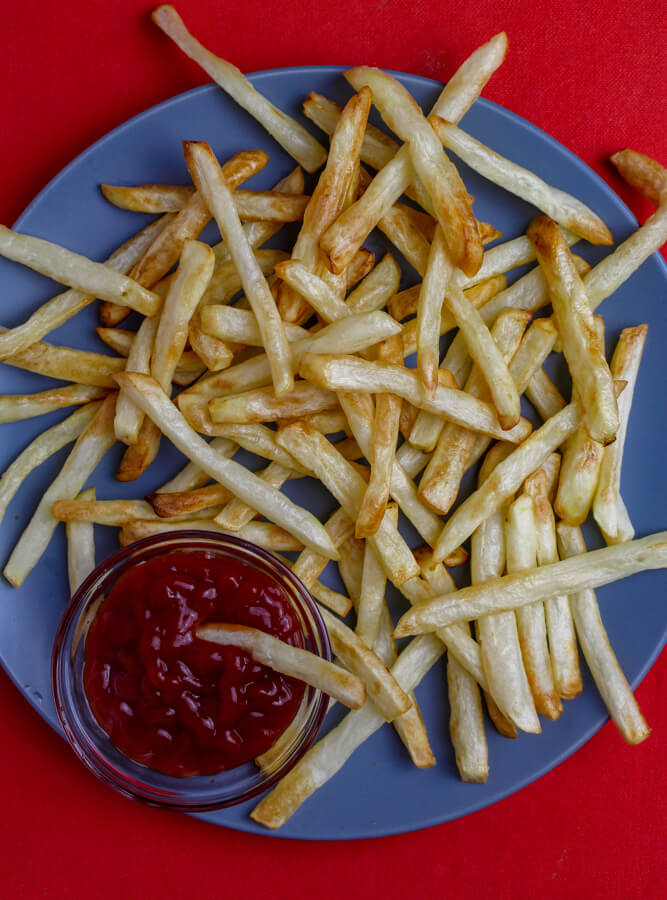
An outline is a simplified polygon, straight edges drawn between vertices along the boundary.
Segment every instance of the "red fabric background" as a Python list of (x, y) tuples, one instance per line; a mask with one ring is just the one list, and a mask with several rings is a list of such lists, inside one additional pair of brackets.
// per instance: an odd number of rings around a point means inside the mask
[[(557, 897), (650, 898), (664, 896), (665, 788), (665, 660), (663, 655), (637, 692), (655, 734), (643, 747), (627, 749), (610, 724), (562, 766), (518, 794), (469, 818), (415, 834), (355, 843), (303, 844), (241, 834), (129, 803), (96, 783), (0, 672), (3, 739), (0, 743), (2, 897), (251, 897), (360, 896)], [(484, 95), (531, 120), (571, 148), (616, 188), (641, 220), (650, 208), (622, 186), (604, 160), (612, 151), (629, 145), (667, 163), (665, 85), (667, 78), (663, 0), (646, 0), (640, 6), (617, 0), (592, 5), (573, 0), (496, 0), (494, 4), (431, 0), (308, 0), (291, 6), (274, 0), (249, 0), (235, 4), (191, 0), (180, 9), (195, 32), (246, 71), (305, 63), (368, 63), (444, 79), (480, 43), (504, 28), (510, 37), (509, 58)], [(137, 0), (12, 3), (0, 0), (3, 27), (0, 33), (2, 115), (0, 221), (10, 224), (40, 188), (89, 143), (145, 107), (205, 81), (200, 71), (172, 49), (147, 18), (152, 4)]]

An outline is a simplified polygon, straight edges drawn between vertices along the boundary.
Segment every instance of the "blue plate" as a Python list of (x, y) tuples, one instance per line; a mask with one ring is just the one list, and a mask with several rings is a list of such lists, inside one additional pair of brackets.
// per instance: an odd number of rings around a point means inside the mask
[[(438, 824), (485, 807), (528, 784), (572, 753), (606, 722), (606, 712), (586, 671), (584, 695), (565, 704), (565, 712), (557, 723), (544, 721), (542, 737), (524, 735), (510, 742), (488, 729), (490, 773), (486, 786), (460, 783), (448, 738), (448, 714), (443, 667), (438, 665), (416, 691), (439, 765), (425, 771), (415, 770), (392, 730), (386, 726), (359, 749), (341, 771), (298, 811), (278, 835), (306, 839), (349, 839), (394, 834)], [(242, 149), (260, 147), (271, 153), (271, 164), (249, 184), (266, 189), (294, 165), (253, 120), (212, 85), (176, 97), (149, 110), (116, 129), (77, 158), (44, 189), (16, 223), (17, 230), (57, 241), (92, 258), (103, 258), (150, 219), (109, 206), (100, 196), (99, 183), (188, 182), (181, 151), (181, 139), (205, 139), (223, 159)], [(657, 253), (603, 306), (610, 349), (621, 328), (643, 322), (651, 323), (625, 451), (623, 495), (639, 536), (664, 528), (667, 475), (662, 447), (667, 408), (663, 347), (667, 340), (666, 267)], [(68, 599), (64, 534), (60, 528), (40, 562), (19, 591), (0, 583), (0, 661), (19, 689), (53, 728), (58, 729), (50, 688), (50, 657), (54, 635)], [(556, 141), (522, 119), (489, 102), (480, 99), (466, 116), (463, 127), (501, 153), (531, 168), (548, 181), (579, 196), (608, 223), (618, 243), (638, 225), (633, 216), (597, 175)], [(633, 686), (641, 680), (665, 642), (664, 581), (660, 573), (646, 573), (599, 590), (603, 616), (620, 662)], [(351, 93), (337, 66), (264, 71), (250, 77), (256, 87), (284, 110), (296, 116), (307, 93), (314, 89), (344, 102)], [(3, 325), (12, 326), (62, 288), (19, 266), (0, 259), (0, 281), (3, 293)], [(462, 174), (476, 201), (476, 214), (512, 237), (524, 231), (535, 210), (464, 168)], [(100, 498), (145, 496), (183, 465), (183, 459), (172, 447), (163, 447), (158, 460), (137, 484), (120, 484), (112, 478), (121, 454), (118, 447), (111, 450), (92, 479)], [(30, 475), (9, 508), (0, 531), (0, 557), (4, 562), (42, 494), (66, 458), (67, 448)], [(66, 415), (63, 411), (1, 428), (0, 471), (34, 436)], [(48, 337), (49, 342), (105, 352), (94, 332), (98, 312), (90, 307)], [(291, 496), (324, 516), (334, 507), (331, 498), (310, 479), (290, 483)], [(2, 365), (1, 393), (24, 393), (45, 389), (50, 380)], [(249, 804), (202, 816), (211, 822), (241, 830), (267, 834), (248, 818)], [(399, 79), (425, 108), (434, 102), (442, 86), (420, 77), (398, 74)], [(98, 560), (117, 548), (114, 530), (98, 528)], [(608, 251), (580, 245), (577, 250), (594, 263)], [(600, 545), (598, 533), (591, 527), (589, 544)], [(415, 274), (405, 265), (405, 285)]]

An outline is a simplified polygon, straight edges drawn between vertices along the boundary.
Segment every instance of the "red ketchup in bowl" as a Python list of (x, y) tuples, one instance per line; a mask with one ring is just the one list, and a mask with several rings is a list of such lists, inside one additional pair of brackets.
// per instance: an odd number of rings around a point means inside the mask
[(260, 629), (296, 647), (305, 646), (300, 624), (282, 587), (267, 574), (240, 560), (202, 551), (174, 551), (139, 563), (121, 575), (105, 598), (88, 633), (85, 654), (84, 687), (93, 715), (118, 749), (137, 762), (171, 776), (189, 776), (214, 773), (240, 765), (266, 751), (291, 722), (303, 697), (304, 684), (254, 662), (248, 653), (233, 647), (223, 647), (195, 638), (195, 629), (206, 621), (241, 624)]

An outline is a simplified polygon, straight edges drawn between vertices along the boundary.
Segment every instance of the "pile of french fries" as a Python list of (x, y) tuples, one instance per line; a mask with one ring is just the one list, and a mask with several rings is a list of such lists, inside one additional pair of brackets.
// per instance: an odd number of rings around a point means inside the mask
[[(0, 421), (9, 422), (76, 404), (79, 409), (26, 446), (0, 479), (0, 517), (28, 473), (64, 445), (75, 444), (61, 471), (48, 488), (4, 568), (5, 578), (20, 588), (61, 521), (67, 524), (69, 578), (74, 591), (94, 565), (93, 524), (119, 527), (122, 546), (148, 535), (187, 528), (239, 535), (275, 552), (301, 551), (291, 566), (320, 605), (336, 658), (337, 697), (353, 708), (251, 812), (255, 821), (276, 829), (380, 726), (390, 721), (417, 767), (436, 763), (413, 691), (446, 650), (451, 735), (461, 779), (483, 783), (489, 774), (483, 702), (496, 729), (508, 738), (540, 731), (540, 715), (554, 720), (580, 691), (579, 646), (620, 734), (634, 744), (650, 734), (607, 639), (593, 589), (640, 570), (667, 566), (667, 532), (637, 539), (620, 491), (623, 449), (647, 328), (644, 323), (623, 329), (609, 364), (604, 353), (604, 322), (594, 312), (667, 238), (667, 171), (631, 149), (611, 157), (622, 177), (656, 204), (655, 214), (592, 269), (571, 250), (578, 241), (612, 244), (608, 227), (584, 204), (478, 142), (456, 125), (504, 59), (508, 40), (503, 32), (475, 51), (451, 78), (427, 115), (397, 80), (380, 70), (361, 66), (344, 73), (355, 92), (344, 108), (317, 93), (307, 97), (302, 110), (330, 139), (328, 151), (310, 132), (268, 102), (235, 67), (207, 50), (190, 34), (172, 6), (162, 6), (153, 13), (154, 22), (270, 133), (299, 164), (270, 191), (247, 190), (244, 182), (270, 162), (265, 152), (248, 150), (221, 163), (206, 142), (184, 141), (183, 148), (193, 185), (102, 186), (106, 199), (116, 206), (158, 216), (101, 264), (49, 242), (0, 228), (0, 253), (59, 281), (68, 288), (0, 337), (1, 361), (71, 383), (32, 396), (0, 397)], [(116, 440), (127, 445), (116, 477), (133, 481), (152, 464), (164, 436), (189, 459), (188, 466), (149, 497), (132, 500), (99, 499), (85, 485)], [(477, 219), (454, 158), (539, 209), (526, 234), (485, 249), (500, 233)], [(328, 690), (329, 677), (261, 637), (218, 624), (202, 629), (202, 638), (241, 644), (253, 654)], [(94, 300), (101, 300), (99, 336), (118, 355), (112, 356), (52, 346), (41, 339)], [(305, 475), (319, 479), (339, 506), (324, 524), (280, 489)], [(390, 253), (378, 262), (362, 244), (377, 227), (420, 275), (421, 282), (399, 292), (400, 267)], [(564, 355), (573, 385), (569, 403), (549, 378), (542, 364), (556, 350)], [(291, 254), (262, 247), (286, 222), (301, 222)], [(608, 547), (588, 553), (579, 527), (592, 512)], [(271, 769), (300, 728), (299, 716), (258, 765)], [(394, 628), (385, 600), (388, 581), (407, 599), (407, 610)], [(472, 584), (457, 591), (447, 569), (469, 559)], [(337, 592), (319, 580), (329, 562), (335, 559), (347, 593)], [(240, 447), (267, 460), (255, 474), (232, 458)], [(421, 537), (424, 546), (410, 548), (398, 527), (399, 510)], [(480, 460), (477, 490), (461, 499), (461, 478)], [(535, 429), (520, 411), (524, 394), (544, 423)], [(222, 239), (211, 247), (198, 238), (212, 218)], [(373, 104), (399, 142), (367, 122)], [(119, 327), (133, 310), (143, 317), (136, 332)], [(509, 283), (509, 270), (537, 261), (529, 273)], [(305, 193), (303, 170), (319, 173), (310, 194)], [(442, 359), (439, 338), (456, 332)], [(412, 638), (398, 655), (395, 637)], [(354, 607), (355, 623), (342, 621)]]

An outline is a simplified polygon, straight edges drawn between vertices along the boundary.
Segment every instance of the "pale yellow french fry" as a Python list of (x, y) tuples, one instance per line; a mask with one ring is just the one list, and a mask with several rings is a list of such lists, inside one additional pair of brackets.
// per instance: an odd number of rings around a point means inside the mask
[(169, 289), (163, 305), (153, 345), (151, 360), (151, 374), (166, 393), (170, 393), (172, 378), (187, 342), (189, 322), (212, 275), (215, 260), (213, 252), (206, 244), (190, 240), (185, 242), (178, 269)]
[[(586, 588), (570, 594), (570, 604), (581, 648), (596, 685), (613, 721), (626, 742), (632, 745), (640, 743), (648, 737), (651, 731), (644, 718), (610, 645), (606, 631), (602, 622), (595, 594), (592, 589)], [(559, 523), (557, 530), (561, 557), (565, 559), (586, 553), (586, 545), (579, 529)]]
[[(279, 444), (321, 480), (351, 518), (356, 519), (365, 486), (364, 480), (349, 462), (343, 458), (323, 436), (307, 425), (293, 424), (282, 429), (278, 435)], [(385, 512), (381, 525), (376, 534), (368, 538), (382, 562), (383, 568), (392, 582), (399, 585), (417, 573), (418, 567), (404, 540)]]
[(327, 283), (324, 279), (313, 273), (309, 266), (296, 259), (292, 259), (281, 263), (275, 268), (283, 282), (307, 300), (310, 306), (327, 322), (332, 322), (350, 315), (350, 311), (347, 305)]
[(111, 393), (101, 404), (92, 419), (80, 435), (58, 475), (45, 491), (29, 523), (16, 544), (2, 572), (9, 582), (19, 588), (39, 560), (47, 546), (58, 523), (51, 512), (52, 505), (56, 500), (76, 497), (79, 492), (115, 439), (113, 432), (113, 420), (116, 395)]
[[(379, 526), (385, 511), (390, 493), (395, 454), (399, 431), (399, 424), (402, 401), (399, 397), (389, 393), (377, 394), (373, 427), (370, 480), (365, 492), (358, 515), (355, 532), (357, 537), (363, 538), (375, 533)], [(403, 357), (403, 348), (401, 336), (397, 335), (378, 345), (378, 360), (392, 364), (402, 365)]]
[[(205, 306), (201, 311), (202, 328), (208, 334), (221, 339), (252, 346), (263, 346), (261, 337), (256, 318), (252, 311), (230, 306), (216, 305)], [(308, 337), (308, 332), (299, 326), (285, 324), (286, 336), (290, 342)]]
[(325, 609), (320, 609), (332, 644), (333, 651), (346, 667), (365, 683), (367, 696), (380, 711), (387, 721), (393, 721), (410, 708), (411, 702), (408, 696), (400, 687), (382, 661), (357, 634)]
[[(5, 359), (29, 347), (62, 324), (95, 299), (92, 295), (72, 289), (51, 299), (37, 309), (22, 324), (8, 330), (0, 335), (0, 359)], [(172, 217), (164, 216), (146, 227), (111, 254), (105, 262), (106, 266), (124, 275), (128, 274), (158, 234), (166, 227)]]
[(18, 421), (42, 415), (64, 407), (76, 405), (83, 405), (99, 399), (103, 399), (107, 392), (104, 388), (84, 385), (72, 385), (72, 386), (52, 388), (35, 394), (8, 395), (0, 396), (0, 423), (6, 423)]
[[(420, 410), (409, 403), (410, 408), (415, 410), (416, 414), (406, 438), (413, 444), (413, 432), (414, 434), (414, 445), (417, 449), (432, 451), (435, 446), (445, 424), (445, 420), (441, 416), (425, 410)], [(441, 366), (438, 372), (438, 382), (441, 386), (455, 388), (460, 387), (449, 370)], [(404, 328), (402, 335), (404, 342), (404, 353), (406, 329)], [(404, 400), (404, 407), (409, 402)]]
[[(582, 685), (574, 626), (567, 596), (556, 596), (545, 601), (544, 605), (553, 675), (556, 689), (562, 699), (571, 699), (581, 693)], [(533, 498), (534, 508), (534, 522), (536, 539), (537, 565), (544, 565), (558, 561), (558, 555), (555, 518), (548, 496), (547, 476), (543, 470), (539, 470), (526, 480), (525, 491)]]
[[(130, 352), (136, 332), (120, 328), (114, 328), (96, 327), (97, 336), (118, 354), (127, 358)], [(182, 374), (194, 375), (198, 378), (205, 370), (199, 357), (192, 350), (184, 350), (178, 362), (177, 371)]]
[[(292, 566), (292, 571), (304, 584), (309, 589), (314, 584), (329, 562), (329, 558), (309, 548), (305, 548)], [(342, 508), (338, 508), (329, 518), (324, 525), (326, 531), (335, 547), (339, 547), (353, 534), (354, 524)]]
[[(475, 623), (480, 649), (482, 666), (491, 693), (489, 698), (497, 704), (499, 710), (520, 730), (530, 733), (540, 733), (541, 729), (522, 656), (515, 612), (504, 612), (478, 618)], [(505, 543), (504, 512), (500, 509), (480, 524), (471, 537), (470, 571), (472, 584), (479, 584), (502, 575), (505, 567)], [(483, 483), (491, 472), (498, 454), (489, 453), (480, 470), (479, 483)]]
[[(450, 284), (455, 268), (449, 254), (443, 229), (440, 225), (436, 229), (430, 248), (426, 269), (419, 296), (417, 315), (417, 369), (422, 383), (431, 396), (436, 392), (439, 359), (439, 325), (443, 303), (445, 296), (450, 290)], [(447, 301), (447, 307), (455, 320), (457, 306), (453, 310)]]
[(446, 625), (477, 618), (482, 615), (516, 608), (552, 597), (598, 587), (642, 571), (667, 567), (667, 532), (662, 531), (639, 539), (593, 551), (559, 562), (495, 579), (484, 584), (463, 588), (453, 594), (432, 600), (406, 613), (399, 621), (394, 633), (398, 638), (435, 630)]
[(227, 437), (234, 441), (234, 445), (269, 460), (274, 461), (285, 468), (294, 470), (301, 474), (307, 474), (307, 470), (303, 467), (288, 453), (278, 444), (276, 432), (266, 426), (257, 423), (249, 424), (232, 423), (221, 427), (222, 437)]
[(121, 387), (128, 391), (130, 397), (155, 423), (180, 451), (207, 472), (210, 476), (243, 500), (254, 506), (262, 515), (284, 528), (305, 544), (335, 559), (338, 554), (326, 532), (312, 514), (292, 502), (278, 491), (267, 485), (242, 466), (215, 453), (204, 440), (191, 429), (181, 414), (151, 377), (130, 373), (121, 373), (116, 376)]
[[(132, 342), (125, 369), (127, 371), (149, 374), (150, 370), (152, 351), (160, 317), (156, 315), (144, 319), (139, 328)], [(129, 398), (125, 392), (121, 390), (118, 397), (114, 425), (115, 434), (117, 439), (129, 445), (136, 444), (139, 438), (139, 433), (144, 421), (144, 414)]]
[(560, 411), (565, 408), (566, 402), (543, 368), (538, 368), (533, 374), (526, 388), (525, 394), (545, 423)]
[(390, 297), (394, 295), (398, 289), (401, 276), (401, 270), (391, 254), (387, 253), (380, 261), (347, 297), (346, 302), (351, 314), (357, 314), (382, 309), (387, 303)]
[[(626, 386), (618, 400), (620, 423), (615, 442), (605, 448), (601, 463), (599, 480), (593, 504), (593, 514), (607, 542), (614, 543), (634, 537), (634, 530), (627, 516), (619, 515), (620, 485), (622, 459), (635, 386), (641, 361), (648, 325), (623, 329), (617, 343), (611, 363), (612, 376), (616, 379), (626, 381)], [(622, 527), (619, 527), (619, 519), (622, 519)]]
[[(231, 531), (237, 531), (254, 518), (257, 514), (254, 507), (237, 498), (232, 498), (215, 517), (214, 522)], [(279, 490), (285, 482), (295, 474), (293, 470), (285, 468), (277, 463), (272, 462), (258, 475), (262, 480)]]
[(258, 388), (254, 390), (210, 401), (209, 409), (212, 420), (216, 423), (245, 424), (295, 418), (318, 412), (337, 408), (338, 402), (335, 393), (304, 381), (295, 382), (294, 389), (288, 394), (280, 397), (275, 395), (272, 388)]
[[(305, 800), (339, 771), (354, 751), (384, 723), (384, 718), (371, 701), (367, 701), (362, 709), (347, 714), (340, 724), (312, 747), (270, 793), (263, 798), (250, 814), (255, 821), (273, 829), (278, 828), (288, 820)], [(413, 691), (444, 651), (444, 645), (430, 636), (411, 642), (403, 651), (390, 671), (402, 689), (407, 693)]]
[(455, 153), (469, 166), (486, 178), (541, 210), (561, 225), (570, 229), (593, 244), (611, 244), (613, 240), (609, 229), (599, 217), (577, 198), (546, 183), (531, 171), (499, 155), (454, 125), (434, 115), (430, 121), (437, 135), (445, 147)]
[(14, 232), (5, 226), (0, 225), (0, 255), (29, 267), (84, 294), (111, 301), (135, 310), (145, 315), (152, 315), (158, 311), (162, 301), (158, 295), (143, 287), (132, 278), (121, 274), (109, 266), (91, 260), (50, 241)]
[(309, 590), (312, 595), (318, 602), (342, 617), (346, 616), (350, 611), (352, 607), (352, 602), (350, 598), (343, 594), (330, 588), (317, 580), (310, 586)]
[(254, 660), (288, 676), (296, 678), (329, 695), (350, 708), (361, 708), (365, 702), (366, 692), (364, 683), (360, 678), (307, 650), (292, 646), (272, 635), (243, 625), (208, 623), (196, 629), (197, 638), (224, 646), (235, 646), (248, 652)]
[(554, 311), (554, 316), (573, 381), (573, 387), (580, 399), (585, 423), (591, 437), (605, 445), (613, 441), (619, 426), (618, 410), (612, 376), (597, 337), (585, 288), (575, 268), (570, 251), (557, 225), (545, 215), (538, 215), (531, 224), (528, 233), (536, 248), (538, 260), (547, 280)]
[(278, 109), (259, 93), (238, 69), (230, 63), (216, 56), (205, 48), (189, 33), (174, 7), (164, 5), (155, 10), (152, 15), (154, 23), (177, 44), (182, 51), (204, 69), (211, 78), (241, 106), (249, 112), (277, 140), (279, 144), (309, 172), (315, 172), (326, 160), (326, 150), (301, 125)]
[(366, 646), (373, 647), (379, 631), (382, 611), (385, 604), (386, 576), (382, 567), (372, 547), (367, 542), (364, 551), (364, 558), (357, 616), (356, 633)]
[(290, 350), (282, 322), (264, 276), (258, 266), (243, 230), (222, 170), (210, 147), (204, 142), (186, 142), (184, 146), (187, 163), (196, 186), (214, 217), (241, 278), (244, 291), (256, 316), (271, 367), (273, 384), (277, 395), (289, 393), (293, 385)]
[(523, 440), (530, 430), (529, 424), (523, 419), (511, 429), (506, 430), (502, 428), (490, 406), (458, 390), (439, 385), (433, 398), (428, 397), (414, 371), (402, 367), (376, 362), (369, 362), (353, 356), (309, 353), (300, 358), (299, 373), (311, 383), (337, 391), (391, 392), (407, 400), (416, 406), (441, 415), (449, 420), (500, 439), (515, 442)]
[(531, 435), (502, 462), (498, 466), (481, 487), (467, 498), (450, 517), (443, 529), (434, 550), (435, 561), (442, 561), (471, 534), (480, 523), (503, 506), (518, 489), (527, 476), (538, 468), (556, 448), (560, 446), (581, 422), (581, 412), (577, 404), (573, 403), (568, 406)]
[[(95, 556), (94, 529), (92, 522), (73, 522), (66, 523), (68, 580), (70, 588), (70, 595), (73, 596), (82, 583), (96, 567)], [(88, 488), (79, 494), (78, 499), (83, 502), (95, 501), (95, 488)]]
[(554, 502), (554, 508), (560, 519), (573, 526), (579, 525), (584, 522), (589, 513), (599, 479), (600, 469), (605, 448), (601, 444), (590, 437), (586, 427), (582, 425), (575, 432), (564, 444), (562, 450), (562, 463), (557, 495)]
[(120, 545), (123, 547), (149, 536), (177, 531), (190, 530), (203, 531), (226, 535), (232, 535), (255, 544), (272, 552), (301, 551), (304, 544), (283, 528), (268, 522), (250, 522), (237, 532), (231, 532), (220, 527), (212, 519), (188, 519), (186, 526), (182, 520), (175, 522), (157, 519), (137, 520), (122, 527), (118, 537)]
[(101, 406), (100, 402), (91, 402), (76, 411), (61, 422), (44, 431), (25, 447), (0, 476), (0, 523), (9, 504), (24, 480), (35, 468), (63, 447), (77, 439), (89, 425)]

